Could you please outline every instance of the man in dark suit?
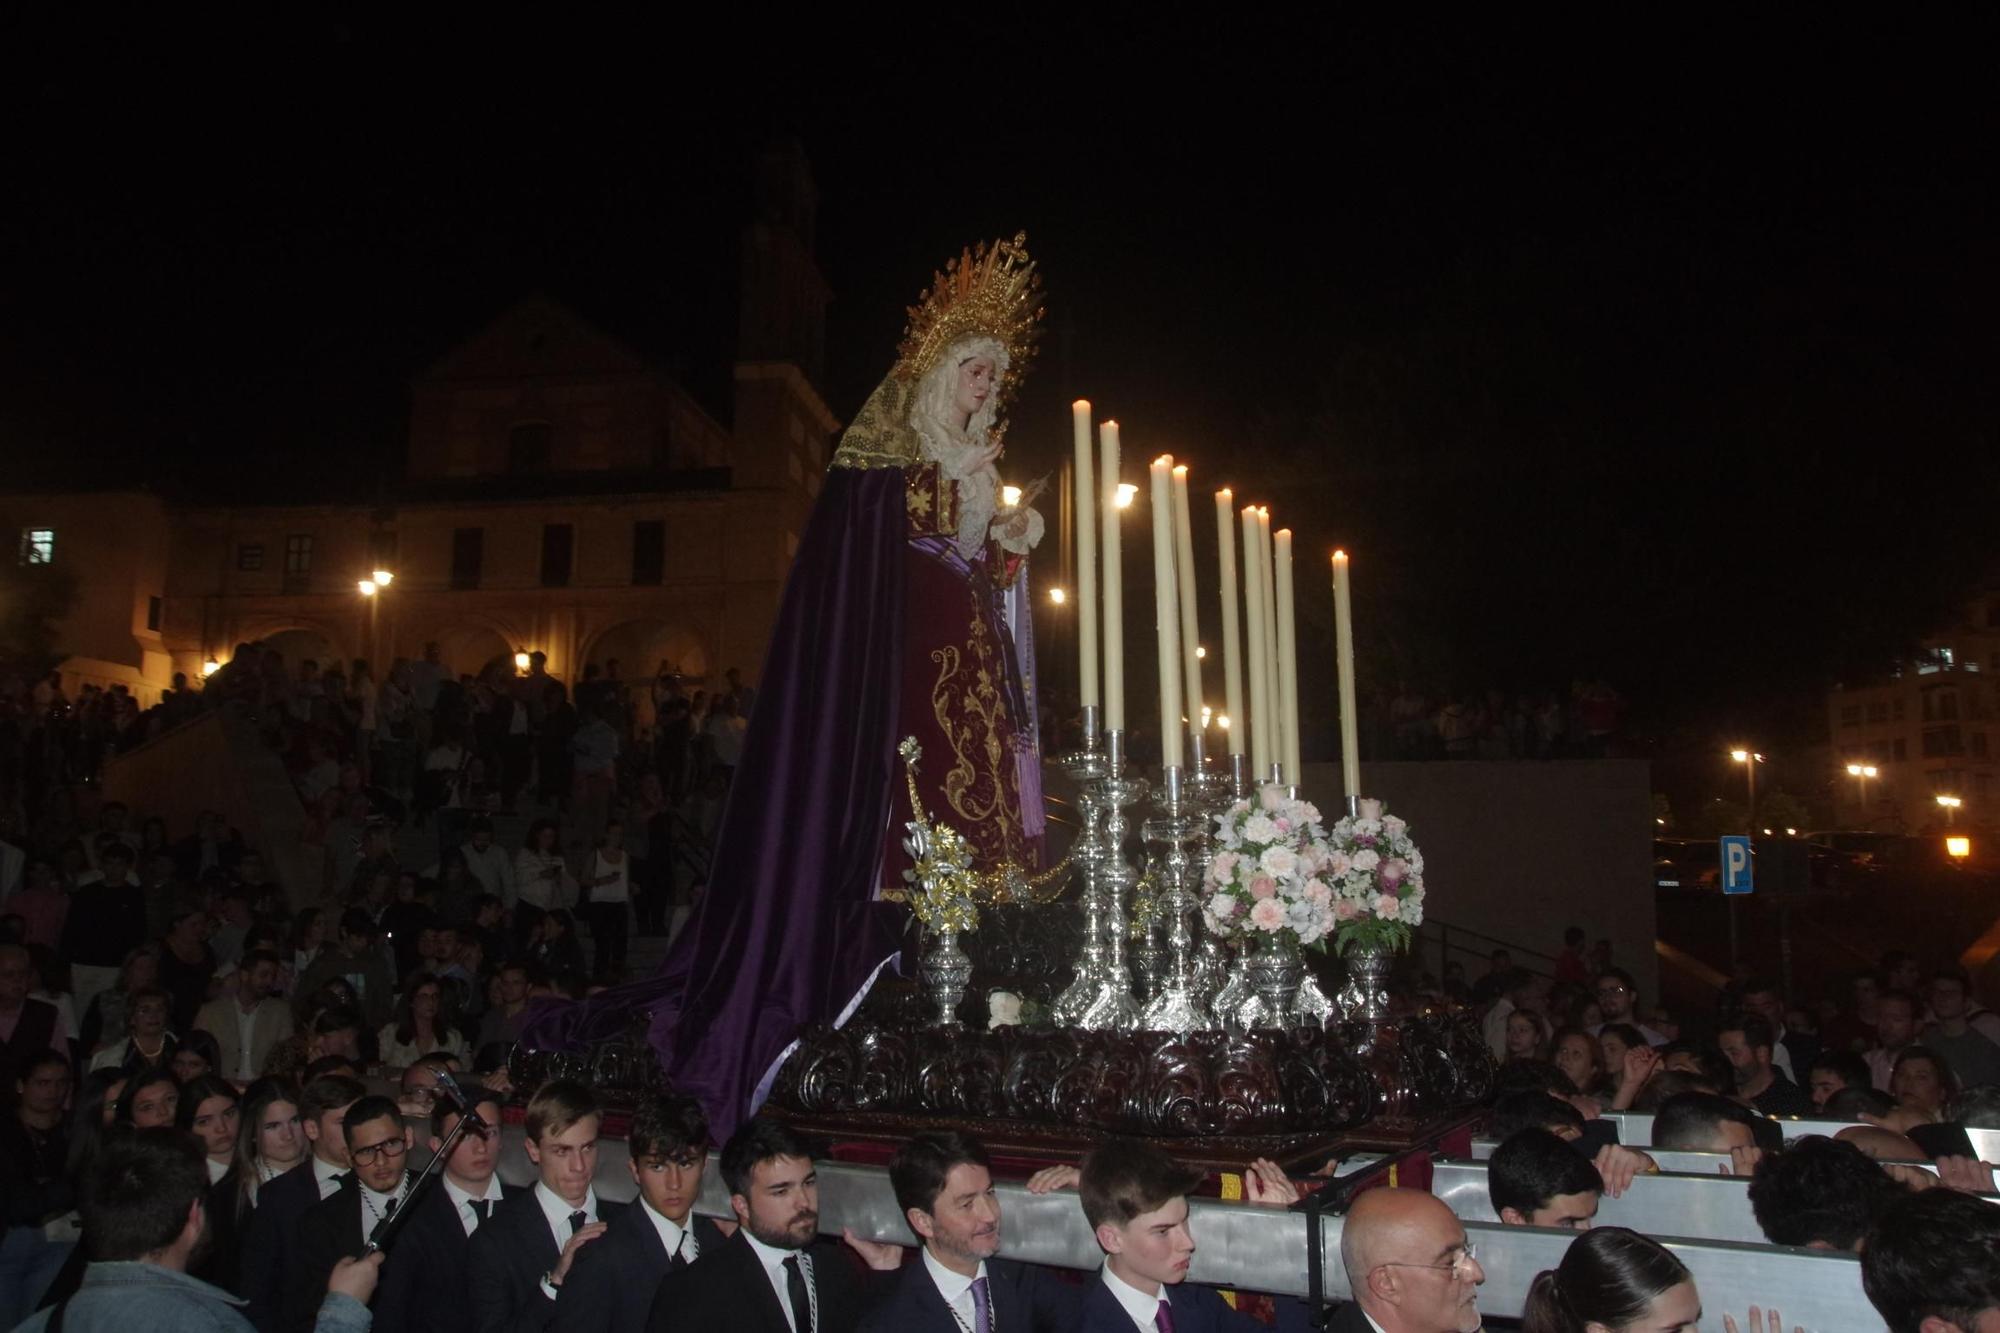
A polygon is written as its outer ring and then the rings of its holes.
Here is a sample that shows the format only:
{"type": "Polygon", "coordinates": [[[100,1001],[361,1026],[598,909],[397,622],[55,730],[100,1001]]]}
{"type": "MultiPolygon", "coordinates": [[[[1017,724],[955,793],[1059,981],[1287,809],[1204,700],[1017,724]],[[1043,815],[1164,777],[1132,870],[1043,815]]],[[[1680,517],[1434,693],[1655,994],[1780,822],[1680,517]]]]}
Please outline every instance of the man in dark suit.
{"type": "Polygon", "coordinates": [[[923,1248],[920,1262],[905,1265],[889,1294],[861,1319],[861,1333],[902,1333],[903,1329],[928,1333],[989,1333],[1000,1324],[1023,1333],[1069,1333],[1080,1315],[1081,1289],[1038,1267],[996,1258],[1001,1239],[1001,1212],[992,1182],[989,1157],[978,1140],[949,1130],[919,1134],[895,1153],[888,1168],[900,1207],[923,1248]]]}
{"type": "MultiPolygon", "coordinates": [[[[646,1325],[654,1333],[674,1330],[729,1328],[738,1333],[852,1333],[869,1300],[868,1287],[839,1246],[818,1241],[817,1178],[810,1152],[789,1128],[755,1117],[741,1126],[722,1150],[720,1167],[739,1226],[735,1233],[696,1264],[670,1272],[660,1283],[646,1325]]],[[[899,1248],[860,1242],[849,1233],[847,1241],[873,1269],[892,1270],[902,1258],[899,1248]]]]}
{"type": "MultiPolygon", "coordinates": [[[[473,1320],[467,1299],[467,1265],[471,1239],[503,1200],[522,1192],[504,1185],[497,1176],[502,1110],[498,1096],[476,1085],[463,1088],[485,1128],[468,1128],[455,1145],[434,1186],[409,1207],[414,1211],[396,1239],[373,1305],[373,1333],[473,1333],[473,1320]]],[[[437,1153],[462,1117],[456,1105],[441,1098],[431,1115],[430,1151],[437,1153]]]]}
{"type": "Polygon", "coordinates": [[[612,1221],[602,1241],[582,1249],[561,1288],[555,1323],[557,1333],[642,1333],[660,1280],[669,1272],[719,1251],[727,1236],[712,1220],[692,1216],[711,1144],[708,1125],[698,1102],[689,1097],[652,1095],[637,1105],[628,1135],[629,1165],[640,1197],[612,1221]]]}
{"type": "MultiPolygon", "coordinates": [[[[1136,1141],[1116,1140],[1092,1152],[1083,1165],[1079,1185],[1084,1211],[1107,1258],[1098,1279],[1086,1284],[1080,1330],[1093,1333],[1263,1333],[1264,1324],[1231,1308],[1214,1289],[1184,1283],[1196,1246],[1188,1224],[1187,1195],[1203,1181],[1203,1172],[1181,1165],[1157,1149],[1136,1141]]],[[[1246,1200],[1254,1204],[1283,1208],[1297,1199],[1297,1190],[1275,1163],[1260,1159],[1244,1175],[1246,1200]]],[[[1294,1299],[1277,1300],[1278,1328],[1304,1333],[1310,1325],[1304,1306],[1294,1299]]]]}
{"type": "Polygon", "coordinates": [[[1477,1306],[1477,1289],[1485,1277],[1463,1226],[1442,1201],[1425,1191],[1400,1188],[1378,1188],[1361,1192],[1343,1222],[1340,1254],[1354,1302],[1338,1311],[1328,1326],[1331,1333],[1371,1333],[1370,1321],[1384,1333],[1476,1333],[1482,1322],[1477,1306]]]}
{"type": "Polygon", "coordinates": [[[371,1094],[350,1106],[341,1126],[351,1165],[349,1177],[332,1197],[311,1205],[299,1220],[295,1267],[297,1276],[286,1289],[281,1323],[287,1333],[310,1333],[317,1316],[320,1294],[341,1258],[360,1257],[373,1230],[403,1204],[408,1183],[406,1161],[410,1141],[394,1100],[371,1094]]]}
{"type": "Polygon", "coordinates": [[[538,1333],[553,1326],[560,1291],[579,1252],[605,1235],[608,1221],[622,1206],[598,1200],[593,1188],[602,1109],[588,1086],[558,1079],[539,1090],[529,1104],[525,1118],[526,1150],[540,1177],[533,1188],[503,1202],[474,1234],[467,1252],[467,1296],[475,1333],[538,1333]]]}
{"type": "Polygon", "coordinates": [[[328,1075],[308,1081],[301,1094],[301,1125],[311,1149],[306,1161],[261,1186],[243,1239],[240,1262],[241,1292],[247,1303],[246,1315],[261,1333],[279,1333],[283,1319],[285,1295],[296,1283],[296,1244],[300,1221],[309,1208],[336,1193],[350,1166],[341,1126],[347,1109],[366,1095],[366,1088],[356,1079],[340,1075],[328,1075]]]}

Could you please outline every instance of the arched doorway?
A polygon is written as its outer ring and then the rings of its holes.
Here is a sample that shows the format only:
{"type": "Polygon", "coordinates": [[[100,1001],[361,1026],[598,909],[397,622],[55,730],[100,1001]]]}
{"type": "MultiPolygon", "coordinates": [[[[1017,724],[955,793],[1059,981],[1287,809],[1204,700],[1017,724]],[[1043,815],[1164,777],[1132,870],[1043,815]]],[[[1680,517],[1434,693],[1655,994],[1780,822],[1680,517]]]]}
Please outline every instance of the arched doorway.
{"type": "Polygon", "coordinates": [[[619,678],[626,684],[635,724],[644,728],[654,721],[650,684],[663,669],[678,673],[689,690],[701,687],[711,669],[711,659],[702,637],[691,628],[672,626],[660,620],[632,620],[616,626],[592,639],[583,661],[609,671],[615,661],[619,678]]]}
{"type": "Polygon", "coordinates": [[[302,662],[309,660],[316,662],[322,670],[336,667],[344,672],[349,664],[342,660],[335,646],[321,632],[303,627],[294,627],[260,636],[265,650],[277,652],[285,662],[288,672],[295,673],[302,662]]]}
{"type": "Polygon", "coordinates": [[[510,670],[515,649],[494,629],[484,626],[460,626],[438,632],[434,637],[439,646],[441,661],[454,675],[479,675],[498,660],[504,658],[510,670]]]}

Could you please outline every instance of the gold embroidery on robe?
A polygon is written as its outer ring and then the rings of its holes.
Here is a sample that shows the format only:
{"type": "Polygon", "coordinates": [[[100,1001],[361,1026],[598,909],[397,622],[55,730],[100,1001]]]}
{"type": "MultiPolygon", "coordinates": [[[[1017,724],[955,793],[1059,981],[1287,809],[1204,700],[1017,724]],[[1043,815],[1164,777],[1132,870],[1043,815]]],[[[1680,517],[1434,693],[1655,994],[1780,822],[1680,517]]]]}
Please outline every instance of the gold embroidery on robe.
{"type": "Polygon", "coordinates": [[[997,827],[1002,845],[978,847],[987,859],[1025,862],[1027,849],[1021,836],[1022,820],[1013,757],[1004,737],[1014,732],[1004,688],[1004,660],[991,639],[976,597],[972,597],[970,622],[966,645],[972,660],[963,659],[957,646],[946,646],[929,654],[939,669],[930,692],[934,718],[951,749],[952,762],[941,785],[945,799],[976,843],[988,841],[980,836],[997,827]]]}

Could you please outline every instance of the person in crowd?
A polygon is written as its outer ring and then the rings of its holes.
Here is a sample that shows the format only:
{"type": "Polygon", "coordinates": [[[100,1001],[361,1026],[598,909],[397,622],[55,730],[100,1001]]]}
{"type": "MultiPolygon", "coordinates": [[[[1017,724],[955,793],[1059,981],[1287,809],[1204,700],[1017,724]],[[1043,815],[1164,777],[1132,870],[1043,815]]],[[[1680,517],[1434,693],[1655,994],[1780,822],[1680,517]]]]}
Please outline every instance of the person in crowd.
{"type": "Polygon", "coordinates": [[[1865,1061],[1857,1054],[1845,1050],[1825,1049],[1809,1065],[1807,1089],[1816,1112],[1824,1114],[1829,1100],[1841,1091],[1851,1088],[1863,1089],[1872,1087],[1871,1073],[1865,1061]]]}
{"type": "Polygon", "coordinates": [[[101,870],[79,882],[73,893],[58,952],[71,962],[74,998],[79,1008],[87,1012],[96,994],[116,984],[125,956],[147,942],[147,918],[144,892],[133,870],[132,848],[114,838],[108,838],[99,850],[101,870]]]}
{"type": "Polygon", "coordinates": [[[1515,1133],[1497,1146],[1489,1163],[1488,1184],[1491,1202],[1501,1221],[1505,1224],[1589,1230],[1606,1185],[1598,1170],[1567,1141],[1544,1128],[1526,1128],[1515,1133]]]}
{"type": "Polygon", "coordinates": [[[1759,1156],[1754,1114],[1727,1097],[1690,1091],[1665,1100],[1655,1114],[1651,1146],[1666,1150],[1726,1153],[1732,1156],[1735,1174],[1749,1174],[1759,1156]]]}
{"type": "Polygon", "coordinates": [[[638,1199],[610,1221],[602,1241],[581,1248],[560,1291],[554,1324],[559,1333],[617,1333],[644,1328],[658,1284],[670,1272],[717,1251],[727,1238],[712,1220],[692,1216],[712,1140],[699,1103],[682,1095],[650,1094],[636,1107],[627,1137],[630,1170],[638,1189],[638,1199]]]}
{"type": "Polygon", "coordinates": [[[208,943],[221,968],[234,968],[241,959],[245,939],[256,923],[252,907],[253,893],[249,886],[239,884],[230,886],[213,899],[216,924],[208,943]]]}
{"type": "Polygon", "coordinates": [[[184,1085],[196,1078],[221,1072],[221,1059],[219,1047],[210,1034],[196,1029],[179,1040],[168,1067],[179,1082],[184,1085]]]}
{"type": "Polygon", "coordinates": [[[1327,1327],[1334,1333],[1473,1333],[1483,1325],[1476,1300],[1486,1276],[1463,1226],[1442,1201],[1425,1192],[1406,1188],[1377,1188],[1358,1195],[1343,1224],[1340,1254],[1354,1302],[1336,1312],[1327,1327]]]}
{"type": "MultiPolygon", "coordinates": [[[[415,1211],[397,1239],[394,1260],[386,1269],[374,1305],[376,1333],[470,1333],[474,1326],[467,1292],[467,1263],[471,1239],[504,1200],[520,1193],[497,1177],[502,1109],[498,1095],[480,1085],[466,1085],[462,1091],[480,1119],[460,1136],[442,1170],[440,1183],[411,1206],[415,1211]]],[[[463,1117],[460,1107],[444,1099],[429,1114],[431,1153],[439,1153],[463,1117]]],[[[644,1297],[650,1300],[650,1286],[645,1286],[644,1297]]]]}
{"type": "Polygon", "coordinates": [[[539,937],[532,947],[531,956],[549,975],[561,981],[585,977],[585,961],[581,944],[576,934],[574,916],[567,909],[555,908],[544,914],[539,924],[539,937]]]}
{"type": "Polygon", "coordinates": [[[1630,973],[1615,967],[1605,967],[1598,972],[1595,984],[1595,996],[1601,1021],[1589,1031],[1596,1037],[1602,1027],[1609,1024],[1630,1024],[1639,1031],[1647,1044],[1657,1046],[1665,1043],[1665,1036],[1637,1021],[1636,1009],[1639,999],[1635,980],[1630,973]]]}
{"type": "MultiPolygon", "coordinates": [[[[1203,1172],[1180,1164],[1150,1144],[1119,1138],[1093,1150],[1083,1161],[1077,1185],[1083,1210],[1105,1259],[1097,1281],[1086,1282],[1078,1328],[1089,1333],[1112,1333],[1133,1328],[1138,1321],[1187,1333],[1260,1329],[1262,1325],[1230,1308],[1213,1289],[1184,1283],[1197,1246],[1188,1222],[1187,1196],[1201,1183],[1203,1172]]],[[[1297,1198],[1297,1190],[1276,1164],[1260,1158],[1244,1174],[1245,1197],[1251,1203],[1284,1208],[1297,1198]]],[[[1289,1300],[1278,1302],[1279,1326],[1304,1330],[1307,1320],[1303,1307],[1289,1300]]]]}
{"type": "Polygon", "coordinates": [[[469,1058],[470,1052],[466,1037],[450,1020],[444,1006],[444,984],[430,972],[416,972],[408,978],[393,1021],[383,1026],[379,1035],[379,1051],[382,1062],[394,1068],[407,1068],[424,1055],[434,1052],[447,1052],[463,1060],[469,1058]]]}
{"type": "Polygon", "coordinates": [[[22,1076],[27,1061],[47,1050],[69,1058],[70,1051],[57,1006],[29,996],[35,977],[30,953],[19,944],[0,944],[0,1088],[9,1087],[22,1076]]]}
{"type": "Polygon", "coordinates": [[[1724,1027],[1718,1034],[1719,1047],[1732,1066],[1737,1097],[1767,1116],[1808,1115],[1813,1109],[1810,1097],[1774,1063],[1774,1039],[1771,1026],[1758,1014],[1747,1011],[1732,1024],[1724,1027]]]}
{"type": "Polygon", "coordinates": [[[1967,975],[1958,968],[1945,968],[1933,973],[1928,997],[1933,1020],[1918,1037],[1923,1045],[1943,1057],[1960,1087],[2000,1083],[2000,1046],[1971,1025],[1972,1003],[1967,975]]]}
{"type": "Polygon", "coordinates": [[[538,938],[542,918],[551,909],[565,907],[576,900],[576,886],[560,850],[560,828],[553,819],[539,819],[530,826],[525,844],[516,855],[514,873],[517,895],[513,907],[514,943],[517,949],[526,949],[538,938]]]}
{"type": "Polygon", "coordinates": [[[210,997],[211,984],[218,970],[217,960],[207,941],[214,923],[205,910],[194,906],[183,906],[172,913],[159,958],[159,983],[172,997],[170,1021],[175,1032],[191,1031],[196,1015],[210,997]]]}
{"type": "MultiPolygon", "coordinates": [[[[1899,1109],[1913,1113],[1919,1123],[1938,1120],[1946,1102],[1958,1092],[1959,1085],[1950,1066],[1934,1052],[1925,1046],[1913,1044],[1903,1048],[1895,1060],[1890,1081],[1890,1093],[1896,1099],[1899,1109]]],[[[1903,1124],[1891,1128],[1906,1128],[1903,1124]]]]}
{"type": "Polygon", "coordinates": [[[129,951],[122,962],[117,982],[94,997],[85,1011],[81,1024],[80,1047],[85,1056],[93,1055],[103,1047],[123,1041],[129,1035],[128,1020],[130,997],[137,992],[157,985],[159,945],[148,943],[129,951]]]}
{"type": "Polygon", "coordinates": [[[513,858],[495,842],[491,820],[484,816],[475,816],[468,825],[468,839],[458,849],[467,871],[484,892],[495,895],[506,905],[512,905],[516,896],[515,862],[513,858]]]}
{"type": "MultiPolygon", "coordinates": [[[[518,1038],[527,1016],[527,1004],[535,969],[528,962],[507,962],[496,974],[497,1000],[487,1011],[482,1021],[477,1045],[482,1049],[496,1043],[511,1047],[518,1038]]],[[[546,976],[541,979],[546,986],[546,976]]]]}
{"type": "Polygon", "coordinates": [[[76,1086],[73,1108],[69,1120],[69,1145],[65,1171],[72,1183],[79,1179],[84,1166],[116,1123],[119,1107],[128,1079],[122,1070],[89,1071],[76,1086]]]}
{"type": "Polygon", "coordinates": [[[325,949],[327,929],[325,913],[319,907],[306,907],[293,918],[288,945],[287,961],[288,991],[296,996],[307,993],[298,983],[325,949]]]}
{"type": "Polygon", "coordinates": [[[350,1165],[350,1178],[333,1196],[310,1205],[299,1220],[294,1270],[288,1278],[280,1324],[294,1333],[310,1333],[315,1311],[314,1295],[323,1288],[342,1257],[360,1257],[376,1227],[394,1215],[403,1202],[408,1182],[406,1162],[410,1141],[395,1103],[389,1098],[371,1095],[354,1102],[342,1119],[341,1131],[350,1165]]]}
{"type": "Polygon", "coordinates": [[[115,1123],[139,1128],[170,1127],[176,1123],[179,1101],[179,1084],[169,1070],[161,1066],[145,1066],[129,1073],[128,1081],[116,1104],[115,1123]]]}
{"type": "Polygon", "coordinates": [[[305,1083],[315,1077],[314,1069],[326,1060],[333,1059],[352,1063],[358,1068],[361,1063],[362,1018],[359,1012],[336,1003],[329,1003],[322,1007],[307,1006],[313,1010],[302,1031],[295,1032],[293,1037],[275,1047],[263,1071],[266,1076],[288,1077],[305,1083]]]}
{"type": "Polygon", "coordinates": [[[1549,1033],[1545,1019],[1533,1010],[1518,1009],[1507,1017],[1504,1031],[1502,1060],[1546,1060],[1548,1055],[1549,1033]]]}
{"type": "Polygon", "coordinates": [[[1920,1007],[1913,992],[1890,988],[1879,996],[1876,1007],[1875,1044],[1865,1054],[1875,1087],[1885,1093],[1889,1092],[1894,1066],[1901,1053],[1915,1038],[1920,1007]]]}
{"type": "Polygon", "coordinates": [[[1649,1082],[1663,1066],[1656,1048],[1646,1042],[1639,1029],[1629,1023],[1607,1023],[1598,1032],[1599,1050],[1605,1069],[1611,1109],[1629,1110],[1644,1092],[1649,1082]]]}
{"type": "Polygon", "coordinates": [[[1860,1258],[1864,1291],[1891,1333],[1981,1333],[2000,1324],[2000,1208],[1987,1200],[1953,1190],[1933,1189],[1895,1200],[1881,1212],[1865,1239],[1860,1258]]]}
{"type": "Polygon", "coordinates": [[[72,901],[71,892],[59,879],[55,866],[45,859],[37,858],[26,865],[21,888],[3,898],[7,912],[21,918],[23,927],[20,943],[60,949],[72,901]]]}
{"type": "MultiPolygon", "coordinates": [[[[199,1148],[184,1135],[164,1129],[139,1132],[104,1147],[85,1175],[81,1191],[84,1233],[92,1255],[79,1289],[54,1308],[37,1313],[20,1326],[20,1333],[45,1333],[54,1325],[75,1333],[99,1333],[136,1327],[240,1333],[249,1328],[227,1293],[190,1275],[187,1269],[205,1242],[207,1181],[199,1148]]],[[[316,1309],[316,1333],[366,1333],[371,1321],[366,1306],[373,1293],[380,1266],[379,1258],[345,1263],[331,1275],[316,1309]]]]}
{"type": "Polygon", "coordinates": [[[1506,1094],[1496,1099],[1488,1122],[1488,1136],[1503,1143],[1526,1128],[1544,1129],[1566,1142],[1576,1142],[1582,1138],[1586,1121],[1575,1106],[1559,1097],[1539,1090],[1525,1090],[1506,1094]]]}
{"type": "Polygon", "coordinates": [[[300,1220],[311,1206],[336,1194],[351,1167],[341,1126],[348,1109],[368,1095],[357,1079],[328,1075],[306,1083],[300,1100],[301,1124],[310,1153],[307,1161],[265,1182],[259,1189],[257,1207],[246,1228],[241,1251],[242,1295],[247,1303],[246,1315],[261,1333],[275,1333],[282,1327],[286,1294],[299,1274],[297,1245],[300,1220]]]}
{"type": "Polygon", "coordinates": [[[503,1203],[472,1238],[467,1258],[469,1299],[475,1333],[521,1333],[550,1327],[555,1321],[560,1290],[580,1249],[599,1239],[622,1206],[598,1199],[593,1183],[602,1112],[593,1092],[581,1083],[557,1079],[543,1086],[529,1103],[525,1120],[526,1150],[540,1177],[535,1188],[503,1203]]]}
{"type": "Polygon", "coordinates": [[[12,1088],[12,1108],[0,1113],[0,1263],[0,1327],[11,1328],[32,1311],[69,1256],[73,1242],[52,1238],[45,1227],[75,1206],[74,1191],[67,1169],[70,1135],[64,1112],[73,1079],[67,1059],[52,1049],[28,1052],[12,1088]]]}
{"type": "Polygon", "coordinates": [[[1695,1328],[1702,1315],[1701,1301],[1691,1274],[1682,1262],[1657,1242],[1624,1228],[1606,1227],[1591,1230],[1571,1243],[1558,1267],[1538,1273],[1529,1290],[1522,1323],[1524,1333],[1635,1333],[1695,1328]]]}
{"type": "Polygon", "coordinates": [[[1506,1059],[1508,1054],[1507,1029],[1512,1015],[1517,1012],[1526,1012],[1534,1006],[1541,980],[1525,969],[1514,968],[1509,966],[1495,984],[1496,994],[1482,1021],[1482,1032],[1496,1059],[1506,1059]]]}
{"type": "Polygon", "coordinates": [[[577,707],[577,725],[569,743],[572,776],[571,813],[576,833],[588,847],[596,842],[608,817],[609,804],[616,787],[620,742],[616,731],[604,715],[606,711],[601,705],[579,701],[577,707]]]}
{"type": "Polygon", "coordinates": [[[1767,1155],[1754,1169],[1748,1192],[1757,1223],[1772,1244],[1854,1252],[1888,1204],[1905,1192],[1883,1169],[1850,1143],[1815,1135],[1800,1139],[1781,1153],[1767,1155]]]}
{"type": "Polygon", "coordinates": [[[218,1182],[228,1173],[234,1163],[240,1116],[240,1094],[218,1075],[204,1074],[180,1086],[175,1126],[193,1135],[202,1146],[206,1157],[211,1184],[218,1182]]]}
{"type": "Polygon", "coordinates": [[[1598,1042],[1592,1033],[1573,1027],[1556,1031],[1552,1041],[1552,1061],[1570,1081],[1574,1092],[1594,1095],[1602,1090],[1605,1076],[1598,1042]]]}
{"type": "MultiPolygon", "coordinates": [[[[721,1150],[720,1170],[739,1226],[698,1263],[670,1271],[660,1282],[645,1327],[655,1333],[688,1327],[734,1326],[748,1333],[787,1333],[809,1325],[816,1333],[852,1333],[868,1301],[867,1288],[837,1248],[818,1240],[817,1177],[811,1153],[791,1130],[773,1121],[755,1118],[745,1121],[721,1150]]],[[[900,1259],[899,1249],[856,1242],[850,1233],[849,1242],[873,1267],[893,1268],[900,1259]]]]}
{"type": "Polygon", "coordinates": [[[173,997],[164,989],[155,985],[129,996],[128,1035],[124,1041],[104,1047],[90,1061],[90,1069],[119,1068],[131,1074],[146,1066],[164,1067],[171,1063],[178,1043],[169,1025],[173,997]]]}
{"type": "MultiPolygon", "coordinates": [[[[997,1258],[1003,1221],[986,1150],[975,1138],[952,1131],[928,1131],[915,1136],[897,1151],[888,1168],[898,1203],[921,1248],[920,1261],[904,1265],[890,1292],[859,1322],[862,1333],[963,1333],[963,1328],[996,1328],[998,1312],[1005,1312],[1007,1327],[1050,1333],[1067,1333],[1081,1312],[1077,1289],[1040,1268],[997,1258]]],[[[1063,1180],[1081,1173],[1058,1168],[1063,1180]]]]}
{"type": "Polygon", "coordinates": [[[293,1027],[290,1007],[278,996],[282,964],[277,954],[261,950],[243,954],[228,992],[205,1004],[196,1017],[195,1029],[212,1037],[220,1052],[221,1070],[226,1076],[246,1083],[259,1075],[275,1046],[292,1035],[293,1027]]]}
{"type": "Polygon", "coordinates": [[[308,995],[333,978],[345,979],[357,995],[370,1032],[389,1020],[395,998],[387,958],[376,948],[377,930],[374,922],[362,907],[350,907],[340,915],[340,944],[323,952],[300,977],[299,988],[308,995]]]}
{"type": "Polygon", "coordinates": [[[587,854],[577,878],[583,889],[583,907],[590,929],[593,947],[592,976],[602,978],[622,972],[627,958],[629,925],[634,886],[631,860],[624,846],[624,824],[614,817],[606,822],[595,850],[587,854]]]}
{"type": "Polygon", "coordinates": [[[284,1079],[265,1078],[254,1081],[246,1089],[241,1100],[235,1162],[239,1189],[235,1206],[240,1219],[246,1219],[250,1209],[255,1208],[261,1188],[301,1163],[308,1149],[301,1123],[301,1094],[296,1086],[284,1079]]]}

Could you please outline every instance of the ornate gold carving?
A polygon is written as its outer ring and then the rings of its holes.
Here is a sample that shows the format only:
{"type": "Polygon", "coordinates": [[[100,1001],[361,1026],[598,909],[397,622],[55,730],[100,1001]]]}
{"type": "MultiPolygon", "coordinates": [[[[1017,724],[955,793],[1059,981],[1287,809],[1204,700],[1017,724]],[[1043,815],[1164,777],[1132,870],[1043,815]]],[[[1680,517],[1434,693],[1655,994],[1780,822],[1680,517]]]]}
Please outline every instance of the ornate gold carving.
{"type": "Polygon", "coordinates": [[[916,384],[954,341],[969,335],[989,335],[1007,349],[1009,364],[998,388],[1000,399],[996,413],[1003,411],[1033,358],[1043,314],[1040,277],[1026,251],[1026,235],[1023,230],[1010,241],[981,242],[948,263],[909,311],[909,321],[894,376],[916,384]]]}

